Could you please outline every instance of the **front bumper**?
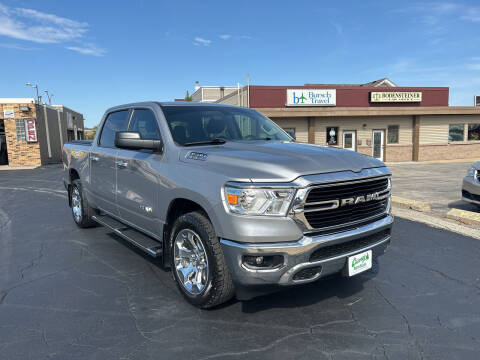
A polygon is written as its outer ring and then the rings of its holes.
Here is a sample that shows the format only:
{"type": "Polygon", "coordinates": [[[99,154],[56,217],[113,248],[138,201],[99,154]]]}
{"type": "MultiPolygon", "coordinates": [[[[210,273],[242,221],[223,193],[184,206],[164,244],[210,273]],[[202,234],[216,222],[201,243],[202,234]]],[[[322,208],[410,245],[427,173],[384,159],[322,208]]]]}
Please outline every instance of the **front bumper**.
{"type": "Polygon", "coordinates": [[[463,180],[462,189],[462,200],[479,205],[480,205],[480,182],[474,177],[470,176],[466,176],[463,180]]]}
{"type": "Polygon", "coordinates": [[[221,239],[222,248],[233,279],[235,283],[244,286],[267,285],[291,285],[311,282],[331,274],[341,272],[346,268],[347,257],[364,251],[372,249],[374,258],[382,254],[390,242],[391,230],[393,223],[393,217],[388,215],[383,218],[372,223],[345,232],[318,236],[305,236],[296,242],[272,243],[241,243],[224,239],[221,239]],[[258,270],[250,268],[244,264],[244,256],[270,256],[272,255],[281,255],[284,259],[283,264],[276,268],[258,270]],[[313,271],[303,271],[309,268],[313,271]]]}

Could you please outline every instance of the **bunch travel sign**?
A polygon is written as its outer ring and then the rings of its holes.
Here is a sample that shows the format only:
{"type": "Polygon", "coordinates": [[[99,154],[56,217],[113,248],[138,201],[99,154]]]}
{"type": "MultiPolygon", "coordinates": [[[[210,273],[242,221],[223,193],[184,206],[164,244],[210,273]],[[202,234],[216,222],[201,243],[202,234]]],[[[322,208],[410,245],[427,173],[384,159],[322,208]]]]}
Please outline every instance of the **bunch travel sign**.
{"type": "Polygon", "coordinates": [[[422,92],[370,92],[370,101],[373,102],[422,102],[422,92]]]}
{"type": "Polygon", "coordinates": [[[286,106],[336,106],[336,89],[287,89],[287,95],[286,106]]]}

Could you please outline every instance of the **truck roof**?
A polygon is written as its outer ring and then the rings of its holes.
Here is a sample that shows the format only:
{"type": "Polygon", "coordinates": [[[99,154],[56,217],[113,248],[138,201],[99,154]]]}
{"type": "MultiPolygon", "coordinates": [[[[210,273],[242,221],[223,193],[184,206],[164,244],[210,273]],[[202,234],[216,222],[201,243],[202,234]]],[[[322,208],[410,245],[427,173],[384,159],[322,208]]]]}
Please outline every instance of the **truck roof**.
{"type": "Polygon", "coordinates": [[[216,107],[233,108],[237,108],[239,107],[230,105],[214,103],[190,102],[186,102],[180,101],[170,102],[148,101],[143,102],[136,102],[118,105],[107,109],[106,111],[109,112],[115,110],[129,107],[140,106],[144,106],[148,105],[151,106],[155,104],[161,106],[159,107],[166,106],[211,106],[216,107]]]}

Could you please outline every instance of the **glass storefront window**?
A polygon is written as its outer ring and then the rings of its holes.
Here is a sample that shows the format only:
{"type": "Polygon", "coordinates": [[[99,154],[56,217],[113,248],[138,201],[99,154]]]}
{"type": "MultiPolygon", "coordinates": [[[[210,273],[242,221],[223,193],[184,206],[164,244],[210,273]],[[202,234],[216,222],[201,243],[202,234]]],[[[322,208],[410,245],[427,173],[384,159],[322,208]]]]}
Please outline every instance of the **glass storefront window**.
{"type": "Polygon", "coordinates": [[[469,124],[468,127],[468,140],[480,140],[480,124],[469,124]]]}
{"type": "Polygon", "coordinates": [[[338,127],[327,127],[326,130],[326,141],[328,145],[337,145],[338,143],[338,127]]]}
{"type": "Polygon", "coordinates": [[[449,127],[449,142],[460,141],[464,141],[464,124],[450,124],[449,127]]]}
{"type": "Polygon", "coordinates": [[[399,142],[399,126],[397,125],[389,125],[388,127],[387,142],[391,144],[398,144],[399,142]]]}

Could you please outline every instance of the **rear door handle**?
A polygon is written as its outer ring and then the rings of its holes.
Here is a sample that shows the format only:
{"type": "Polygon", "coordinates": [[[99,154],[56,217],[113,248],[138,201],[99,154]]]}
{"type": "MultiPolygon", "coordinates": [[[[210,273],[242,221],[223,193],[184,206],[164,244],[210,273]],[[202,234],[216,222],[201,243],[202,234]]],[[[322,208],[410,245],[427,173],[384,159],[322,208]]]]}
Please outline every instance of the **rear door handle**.
{"type": "Polygon", "coordinates": [[[99,161],[101,159],[97,156],[93,155],[91,155],[91,160],[97,162],[95,161],[99,161]]]}
{"type": "Polygon", "coordinates": [[[122,168],[126,168],[128,166],[128,162],[127,161],[123,161],[120,160],[115,162],[117,166],[117,167],[122,168]]]}

